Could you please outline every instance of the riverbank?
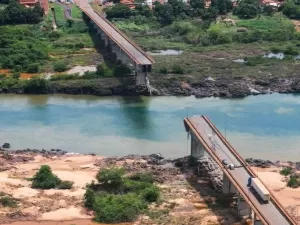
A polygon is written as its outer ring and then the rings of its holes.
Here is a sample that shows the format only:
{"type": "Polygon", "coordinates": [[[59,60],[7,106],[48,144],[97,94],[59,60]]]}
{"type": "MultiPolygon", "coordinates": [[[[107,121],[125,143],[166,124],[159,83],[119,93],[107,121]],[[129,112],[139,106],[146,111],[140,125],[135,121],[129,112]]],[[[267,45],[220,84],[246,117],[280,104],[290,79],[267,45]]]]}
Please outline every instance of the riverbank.
{"type": "Polygon", "coordinates": [[[189,76],[184,76],[180,79],[175,80],[171,77],[158,80],[152,79],[153,74],[150,77],[150,90],[145,86],[136,87],[134,83],[133,77],[113,78],[104,78],[81,80],[49,81],[45,81],[43,86],[34,88],[29,91],[26,86],[21,84],[22,81],[17,80],[8,84],[0,85],[0,93],[5,94],[9,93],[24,94],[69,94],[76,95],[80,94],[102,96],[137,96],[141,95],[146,96],[150,95],[155,96],[189,96],[193,95],[198,98],[209,97],[238,98],[242,98],[251,95],[278,93],[300,93],[300,81],[298,77],[280,78],[273,78],[259,79],[238,77],[230,78],[217,78],[207,77],[198,79],[186,80],[189,76]]]}
{"type": "Polygon", "coordinates": [[[66,222],[77,225],[84,224],[92,224],[91,219],[94,215],[83,207],[83,196],[85,192],[85,185],[93,180],[100,168],[112,166],[122,166],[128,171],[132,172],[151,171],[155,177],[155,182],[161,190],[161,199],[159,203],[152,204],[146,213],[139,218],[134,224],[170,224],[174,225],[185,224],[239,224],[235,214],[234,208],[223,194],[217,193],[211,188],[208,178],[203,178],[196,177],[193,173],[193,167],[189,168],[187,158],[181,159],[179,167],[174,167],[171,162],[158,163],[152,158],[148,156],[131,156],[106,158],[95,155],[74,155],[70,154],[60,155],[47,155],[33,151],[11,153],[7,151],[0,151],[0,158],[1,166],[0,179],[1,183],[0,188],[1,193],[11,197],[17,202],[17,206],[13,208],[5,207],[0,207],[0,224],[24,224],[33,224],[41,222],[48,225],[67,224],[66,222]],[[32,189],[30,186],[31,182],[27,179],[34,175],[40,166],[45,164],[49,165],[52,169],[53,173],[62,179],[66,179],[74,182],[73,188],[69,190],[44,190],[32,189]]]}
{"type": "MultiPolygon", "coordinates": [[[[235,202],[213,188],[208,172],[200,176],[195,175],[196,163],[187,157],[173,160],[159,160],[154,156],[146,156],[132,155],[121,157],[104,157],[92,154],[86,155],[69,153],[59,150],[32,150],[28,149],[16,151],[0,151],[0,187],[1,195],[11,196],[17,203],[16,207],[0,207],[0,224],[43,224],[48,225],[93,224],[92,220],[93,214],[83,207],[83,198],[85,191],[85,185],[93,180],[99,169],[114,166],[123,166],[127,172],[152,172],[155,180],[161,191],[161,199],[159,203],[152,204],[148,212],[141,216],[134,224],[169,224],[173,225],[186,224],[192,225],[197,224],[203,225],[208,224],[244,224],[245,221],[241,221],[236,218],[235,202]],[[49,165],[54,173],[61,179],[73,181],[75,186],[69,190],[59,190],[55,189],[45,190],[32,189],[28,178],[32,177],[41,165],[49,165]]],[[[285,177],[279,174],[279,169],[288,164],[282,163],[266,168],[251,167],[255,172],[260,177],[291,215],[296,217],[295,211],[299,204],[299,190],[286,187],[285,177]]],[[[204,163],[202,169],[204,169],[208,163],[204,163]]]]}

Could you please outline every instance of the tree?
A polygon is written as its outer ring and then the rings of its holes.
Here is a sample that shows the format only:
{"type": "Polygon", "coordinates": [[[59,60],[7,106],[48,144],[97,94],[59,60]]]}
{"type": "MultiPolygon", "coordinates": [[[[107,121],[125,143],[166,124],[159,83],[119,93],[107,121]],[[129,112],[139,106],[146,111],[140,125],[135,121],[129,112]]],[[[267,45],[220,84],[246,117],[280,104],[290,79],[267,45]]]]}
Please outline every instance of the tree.
{"type": "Polygon", "coordinates": [[[71,28],[73,26],[74,20],[72,20],[68,19],[67,22],[67,26],[71,28]]]}
{"type": "Polygon", "coordinates": [[[152,16],[152,12],[150,8],[148,7],[150,6],[144,5],[137,5],[135,9],[138,14],[141,15],[145,16],[146,17],[150,17],[152,16]]]}
{"type": "Polygon", "coordinates": [[[53,67],[54,71],[59,72],[63,72],[67,70],[68,69],[67,65],[63,62],[58,62],[54,63],[53,67]]]}
{"type": "Polygon", "coordinates": [[[269,16],[271,16],[275,13],[275,9],[276,10],[274,6],[270,5],[264,5],[263,9],[263,13],[269,16]]]}
{"type": "Polygon", "coordinates": [[[171,8],[170,4],[164,4],[164,5],[159,2],[155,2],[154,5],[154,13],[157,18],[158,22],[163,26],[172,24],[172,23],[174,20],[175,19],[172,7],[171,8]]]}
{"type": "Polygon", "coordinates": [[[10,0],[8,6],[4,9],[0,10],[0,22],[3,24],[10,24],[31,23],[37,23],[41,21],[43,17],[44,13],[44,10],[39,6],[41,5],[37,5],[33,8],[27,8],[20,4],[18,1],[14,0],[10,0]]]}
{"type": "Polygon", "coordinates": [[[29,73],[38,73],[39,71],[39,64],[35,63],[33,63],[29,65],[27,71],[29,73]]]}
{"type": "Polygon", "coordinates": [[[294,1],[290,0],[289,0],[285,2],[282,7],[282,13],[290,18],[297,19],[299,19],[300,17],[300,6],[295,3],[294,1]]]}
{"type": "Polygon", "coordinates": [[[205,1],[203,0],[190,0],[190,7],[193,9],[204,9],[205,5],[205,1]]]}
{"type": "Polygon", "coordinates": [[[118,18],[128,18],[134,14],[134,13],[127,5],[121,4],[117,4],[112,7],[105,10],[107,18],[109,19],[118,18]]]}
{"type": "Polygon", "coordinates": [[[235,7],[234,13],[240,17],[241,18],[255,18],[258,14],[259,6],[257,1],[255,0],[242,0],[236,8],[235,7]]]}

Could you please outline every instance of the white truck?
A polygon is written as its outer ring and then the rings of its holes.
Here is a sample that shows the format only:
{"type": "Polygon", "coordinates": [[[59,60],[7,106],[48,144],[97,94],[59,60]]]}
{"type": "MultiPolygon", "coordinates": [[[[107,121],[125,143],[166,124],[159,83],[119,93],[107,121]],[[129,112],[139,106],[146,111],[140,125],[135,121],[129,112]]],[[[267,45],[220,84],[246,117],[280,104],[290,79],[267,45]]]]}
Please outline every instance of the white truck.
{"type": "Polygon", "coordinates": [[[265,203],[269,203],[268,202],[270,199],[270,194],[268,190],[266,188],[260,181],[258,178],[249,177],[248,182],[248,186],[253,188],[254,190],[265,203]]]}

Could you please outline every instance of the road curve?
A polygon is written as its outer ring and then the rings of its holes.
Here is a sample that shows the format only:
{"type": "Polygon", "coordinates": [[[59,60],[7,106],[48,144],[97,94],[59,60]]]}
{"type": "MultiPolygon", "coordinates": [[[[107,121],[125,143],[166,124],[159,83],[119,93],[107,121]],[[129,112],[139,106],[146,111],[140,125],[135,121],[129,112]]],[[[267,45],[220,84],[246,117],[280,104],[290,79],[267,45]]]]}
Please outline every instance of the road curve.
{"type": "Polygon", "coordinates": [[[103,16],[95,12],[91,6],[89,4],[87,0],[76,0],[76,3],[81,9],[101,30],[105,32],[107,36],[115,42],[132,60],[136,63],[140,65],[151,65],[154,63],[154,59],[141,49],[112,24],[103,16]]]}
{"type": "Polygon", "coordinates": [[[267,204],[262,204],[250,190],[247,186],[247,182],[250,175],[252,175],[247,168],[243,167],[237,168],[234,170],[230,170],[224,167],[221,162],[224,158],[228,163],[234,164],[238,166],[243,164],[239,159],[239,157],[233,152],[231,150],[222,139],[214,128],[205,117],[201,116],[194,116],[196,117],[186,118],[185,121],[185,125],[189,127],[202,143],[207,151],[217,162],[221,167],[224,172],[227,176],[237,188],[241,194],[256,213],[263,223],[269,225],[284,225],[297,224],[287,215],[288,214],[279,207],[277,203],[272,200],[267,204]],[[212,134],[212,139],[208,138],[212,134]]]}

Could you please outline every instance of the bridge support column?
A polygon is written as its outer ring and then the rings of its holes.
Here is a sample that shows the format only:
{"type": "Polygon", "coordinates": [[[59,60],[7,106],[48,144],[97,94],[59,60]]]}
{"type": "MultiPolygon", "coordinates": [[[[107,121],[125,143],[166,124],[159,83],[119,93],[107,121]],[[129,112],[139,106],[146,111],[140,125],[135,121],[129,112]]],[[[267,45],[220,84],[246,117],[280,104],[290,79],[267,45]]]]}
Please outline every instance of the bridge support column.
{"type": "Polygon", "coordinates": [[[241,196],[239,193],[237,205],[238,216],[243,217],[251,218],[251,215],[252,211],[250,207],[244,199],[243,200],[241,196]]]}
{"type": "Polygon", "coordinates": [[[199,141],[196,137],[192,132],[190,132],[191,138],[191,155],[195,157],[200,157],[205,155],[205,150],[201,143],[199,141]]]}
{"type": "Polygon", "coordinates": [[[224,194],[235,193],[237,193],[237,189],[235,187],[224,173],[223,175],[223,183],[222,190],[224,194]]]}
{"type": "Polygon", "coordinates": [[[257,218],[255,212],[254,214],[253,225],[263,225],[263,223],[257,218]]]}

